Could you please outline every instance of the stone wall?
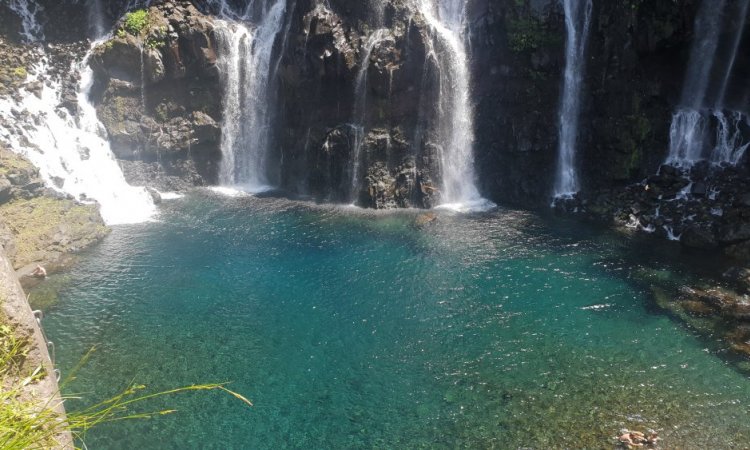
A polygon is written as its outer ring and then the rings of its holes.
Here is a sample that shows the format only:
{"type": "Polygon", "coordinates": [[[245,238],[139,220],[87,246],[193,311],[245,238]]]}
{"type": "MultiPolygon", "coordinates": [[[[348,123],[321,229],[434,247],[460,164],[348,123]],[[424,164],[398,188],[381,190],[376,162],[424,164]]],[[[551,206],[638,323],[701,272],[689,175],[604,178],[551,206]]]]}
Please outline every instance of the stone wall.
{"type": "MultiPolygon", "coordinates": [[[[17,339],[28,342],[28,353],[23,362],[23,366],[31,374],[37,367],[41,367],[44,375],[35,381],[30,383],[25,386],[19,400],[38,404],[40,409],[45,408],[54,408],[60,415],[60,420],[64,420],[65,414],[54,369],[42,331],[28,303],[10,262],[0,246],[0,324],[10,326],[15,332],[17,339]]],[[[55,443],[51,448],[64,450],[73,449],[72,436],[68,433],[63,433],[55,437],[55,443]]],[[[20,383],[20,379],[10,381],[20,383]]]]}

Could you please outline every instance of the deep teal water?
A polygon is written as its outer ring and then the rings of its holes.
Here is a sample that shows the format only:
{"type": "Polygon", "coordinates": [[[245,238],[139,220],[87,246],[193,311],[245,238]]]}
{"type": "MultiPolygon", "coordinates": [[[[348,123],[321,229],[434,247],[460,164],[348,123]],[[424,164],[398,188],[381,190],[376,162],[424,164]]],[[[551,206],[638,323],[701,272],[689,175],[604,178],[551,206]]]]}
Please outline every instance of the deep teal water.
{"type": "Polygon", "coordinates": [[[660,429],[666,448],[741,448],[750,444],[750,381],[717,355],[718,348],[652,308],[648,293],[629,276],[648,262],[633,256],[627,240],[589,230],[564,230],[529,213],[501,210],[477,216],[454,216],[442,212],[435,223],[422,229],[414,226],[415,212],[380,214],[273,199],[219,197],[209,192],[200,192],[166,204],[158,222],[117,228],[103,243],[87,253],[72,272],[58,304],[49,311],[44,326],[57,347],[57,359],[65,375],[93,345],[98,349],[67,390],[88,400],[68,403],[68,409],[116,394],[134,380],[155,391],[193,383],[231,381],[231,387],[255,401],[252,410],[227,395],[198,393],[169,398],[149,406],[176,408],[180,412],[153,420],[105,425],[85,437],[88,449],[473,448],[611,448],[611,438],[622,427],[660,429]]]}

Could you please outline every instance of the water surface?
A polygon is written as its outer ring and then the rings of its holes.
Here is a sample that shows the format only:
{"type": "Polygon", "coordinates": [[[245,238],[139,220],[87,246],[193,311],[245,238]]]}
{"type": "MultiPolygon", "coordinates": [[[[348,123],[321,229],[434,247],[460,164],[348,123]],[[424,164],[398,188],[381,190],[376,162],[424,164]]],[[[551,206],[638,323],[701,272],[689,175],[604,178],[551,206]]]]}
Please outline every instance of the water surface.
{"type": "Polygon", "coordinates": [[[67,275],[72,280],[46,318],[47,334],[57,343],[57,358],[65,374],[92,345],[99,349],[67,390],[95,400],[114,395],[134,380],[156,390],[200,382],[232,381],[231,387],[255,401],[252,410],[227,395],[199,393],[170,398],[152,406],[177,408],[180,413],[153,420],[104,426],[87,436],[88,449],[287,448],[611,448],[611,438],[621,427],[660,429],[666,448],[742,448],[750,443],[749,407],[750,381],[716,354],[719,349],[650,306],[649,293],[630,277],[645,264],[631,254],[629,241],[587,229],[563,230],[529,213],[501,210],[467,217],[441,212],[435,222],[421,228],[415,225],[416,212],[378,213],[250,197],[227,198],[201,191],[166,204],[158,222],[117,228],[67,275]]]}

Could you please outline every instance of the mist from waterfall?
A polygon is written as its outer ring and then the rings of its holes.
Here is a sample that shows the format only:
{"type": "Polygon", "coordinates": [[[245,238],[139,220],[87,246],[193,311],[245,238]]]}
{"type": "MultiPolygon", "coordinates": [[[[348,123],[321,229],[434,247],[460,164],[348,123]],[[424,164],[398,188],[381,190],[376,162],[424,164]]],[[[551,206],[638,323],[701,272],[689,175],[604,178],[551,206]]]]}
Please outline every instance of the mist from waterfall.
{"type": "Polygon", "coordinates": [[[243,11],[237,12],[224,1],[211,2],[223,17],[216,30],[220,58],[219,63],[224,91],[224,96],[221,150],[222,156],[219,179],[221,184],[227,186],[238,186],[245,190],[257,192],[270,189],[268,161],[269,148],[272,143],[272,123],[274,96],[272,55],[277,36],[283,27],[286,8],[286,0],[273,0],[261,2],[250,2],[243,11]]]}
{"type": "Polygon", "coordinates": [[[670,151],[665,163],[686,168],[701,160],[707,159],[714,164],[738,164],[750,143],[743,134],[743,128],[750,129],[750,119],[746,112],[734,109],[725,101],[744,32],[750,0],[742,0],[732,3],[725,0],[704,1],[695,21],[695,40],[693,44],[679,108],[673,115],[670,131],[670,151]],[[728,40],[721,36],[726,21],[731,20],[734,15],[739,19],[728,40]],[[725,61],[721,61],[721,55],[724,50],[728,51],[725,61]]]}
{"type": "Polygon", "coordinates": [[[474,113],[470,95],[471,82],[469,66],[470,62],[467,47],[466,0],[415,0],[417,9],[422,15],[432,34],[432,41],[429,45],[428,58],[433,60],[439,72],[439,90],[437,102],[437,136],[440,149],[440,163],[442,183],[441,190],[441,207],[449,209],[463,210],[486,209],[495,206],[481,197],[475,183],[473,146],[474,142],[474,113]]]}
{"type": "Polygon", "coordinates": [[[585,52],[589,34],[592,10],[592,0],[565,0],[564,5],[567,36],[566,47],[566,61],[563,91],[559,114],[559,132],[558,171],[553,192],[556,198],[570,197],[580,189],[576,166],[576,155],[583,81],[585,70],[585,52]]]}
{"type": "Polygon", "coordinates": [[[0,99],[0,116],[6,124],[15,124],[8,128],[0,128],[0,138],[8,143],[11,149],[29,159],[40,171],[41,176],[49,187],[85,202],[96,201],[100,206],[101,215],[107,224],[139,223],[150,219],[156,211],[150,193],[143,188],[133,187],[128,184],[109,146],[106,132],[96,116],[96,112],[89,99],[89,93],[93,85],[93,71],[88,65],[88,53],[83,60],[75,63],[71,69],[81,75],[77,97],[79,112],[75,117],[60,106],[62,88],[60,82],[49,79],[45,82],[50,64],[45,54],[40,54],[40,62],[29,70],[27,83],[44,83],[41,93],[34,93],[22,88],[20,92],[20,100],[0,99]]]}

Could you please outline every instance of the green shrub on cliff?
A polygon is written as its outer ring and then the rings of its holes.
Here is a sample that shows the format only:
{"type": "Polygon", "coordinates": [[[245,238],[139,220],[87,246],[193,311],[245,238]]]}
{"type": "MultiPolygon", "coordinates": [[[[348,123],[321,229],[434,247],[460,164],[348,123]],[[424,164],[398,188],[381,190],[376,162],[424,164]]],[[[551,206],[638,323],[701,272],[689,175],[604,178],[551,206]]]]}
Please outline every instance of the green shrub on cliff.
{"type": "Polygon", "coordinates": [[[149,25],[149,15],[148,10],[137,10],[126,14],[124,19],[123,28],[129,33],[136,36],[140,35],[145,28],[149,25]]]}

